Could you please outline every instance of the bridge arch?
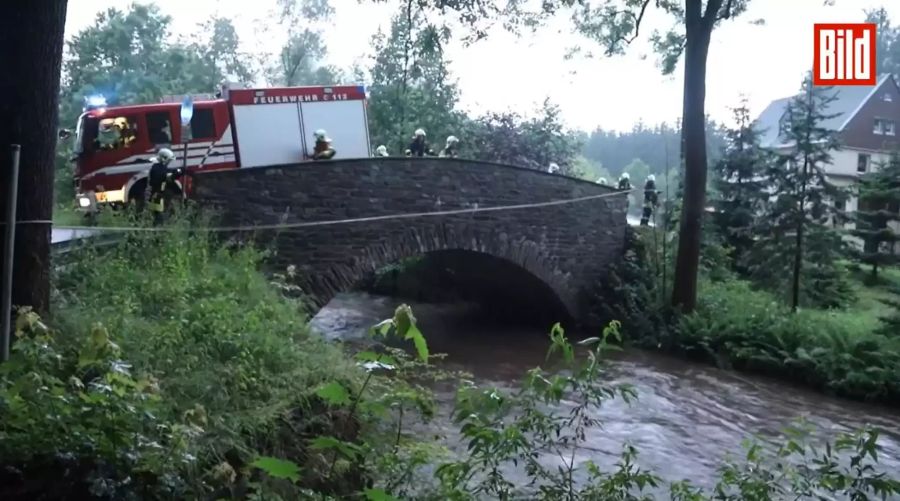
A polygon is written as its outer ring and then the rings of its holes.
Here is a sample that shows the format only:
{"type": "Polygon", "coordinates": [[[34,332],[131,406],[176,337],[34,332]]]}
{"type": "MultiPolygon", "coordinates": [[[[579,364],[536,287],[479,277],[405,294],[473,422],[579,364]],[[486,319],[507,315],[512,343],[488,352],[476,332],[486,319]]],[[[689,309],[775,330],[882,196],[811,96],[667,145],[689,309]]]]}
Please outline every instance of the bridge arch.
{"type": "Polygon", "coordinates": [[[333,225],[293,227],[279,231],[255,232],[255,238],[275,243],[275,264],[297,266],[301,284],[317,306],[323,305],[336,293],[355,285],[364,275],[401,259],[437,251],[460,250],[486,254],[517,265],[549,286],[575,320],[586,322],[597,308],[596,285],[605,278],[609,266],[619,261],[624,253],[626,222],[626,197],[609,187],[569,177],[506,165],[457,159],[429,158],[377,158],[341,160],[204,173],[196,176],[194,197],[202,206],[216,209],[222,224],[245,226],[302,223],[378,217],[387,219],[333,225]],[[574,199],[578,202],[505,210],[458,213],[409,218],[393,218],[405,214],[518,205],[574,199]]]}
{"type": "MultiPolygon", "coordinates": [[[[309,292],[316,307],[322,307],[339,292],[347,291],[360,282],[367,276],[389,265],[408,258],[449,251],[463,251],[487,255],[514,265],[538,280],[553,293],[570,318],[576,318],[578,313],[578,293],[570,273],[561,272],[537,242],[518,236],[511,236],[505,233],[474,231],[466,227],[458,228],[444,223],[426,227],[419,226],[407,228],[403,233],[388,240],[376,241],[361,249],[345,262],[332,264],[326,270],[317,270],[311,265],[295,264],[300,272],[300,287],[309,292]]],[[[491,277],[485,277],[485,282],[490,281],[491,277]]]]}

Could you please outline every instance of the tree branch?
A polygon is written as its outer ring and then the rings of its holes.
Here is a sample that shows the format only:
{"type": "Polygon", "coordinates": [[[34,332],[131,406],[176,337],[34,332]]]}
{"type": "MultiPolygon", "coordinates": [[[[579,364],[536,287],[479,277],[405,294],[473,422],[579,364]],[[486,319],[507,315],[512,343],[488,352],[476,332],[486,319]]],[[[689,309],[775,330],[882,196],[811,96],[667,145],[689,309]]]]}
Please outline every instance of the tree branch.
{"type": "Polygon", "coordinates": [[[628,44],[632,42],[638,37],[640,25],[645,14],[647,7],[651,0],[644,0],[644,1],[641,7],[639,15],[635,19],[633,14],[631,14],[634,21],[634,33],[632,37],[625,42],[628,44]]]}
{"type": "Polygon", "coordinates": [[[720,17],[720,19],[730,19],[733,0],[727,0],[727,2],[723,13],[720,17]]]}
{"type": "MultiPolygon", "coordinates": [[[[703,23],[707,26],[712,26],[713,23],[718,20],[718,16],[720,9],[722,5],[722,0],[708,0],[705,13],[702,18],[703,23]]],[[[729,0],[729,5],[728,9],[730,10],[731,0],[729,0]]]]}
{"type": "Polygon", "coordinates": [[[647,7],[651,0],[644,0],[641,6],[639,14],[637,16],[630,10],[616,10],[611,13],[611,17],[615,17],[621,15],[626,15],[630,17],[634,26],[634,32],[630,37],[621,35],[611,41],[609,45],[610,49],[615,48],[620,42],[624,42],[627,45],[632,43],[639,35],[640,25],[645,14],[647,7]]]}

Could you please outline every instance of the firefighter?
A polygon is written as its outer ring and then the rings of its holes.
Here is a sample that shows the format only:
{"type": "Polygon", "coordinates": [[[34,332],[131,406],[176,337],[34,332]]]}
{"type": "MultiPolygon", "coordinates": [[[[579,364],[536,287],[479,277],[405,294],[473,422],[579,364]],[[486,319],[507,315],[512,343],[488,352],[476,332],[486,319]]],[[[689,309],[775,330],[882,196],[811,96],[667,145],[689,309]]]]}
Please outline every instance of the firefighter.
{"type": "Polygon", "coordinates": [[[655,185],[655,176],[651,173],[647,178],[644,187],[644,201],[642,217],[640,221],[640,226],[647,226],[652,216],[654,208],[658,205],[658,192],[655,185]]]}
{"type": "Polygon", "coordinates": [[[178,168],[171,172],[168,166],[175,158],[175,154],[169,148],[161,148],[157,154],[155,161],[151,167],[148,174],[147,186],[149,193],[149,206],[154,218],[154,225],[162,224],[165,208],[165,198],[167,187],[183,174],[183,169],[178,168]]]}
{"type": "Polygon", "coordinates": [[[630,181],[630,176],[627,172],[623,172],[618,180],[618,184],[617,188],[620,190],[630,190],[632,187],[630,181]]]}
{"type": "Polygon", "coordinates": [[[441,151],[439,156],[442,157],[457,158],[458,154],[457,147],[459,139],[452,135],[447,137],[445,148],[441,151]]]}
{"type": "Polygon", "coordinates": [[[559,167],[557,163],[550,163],[547,171],[548,173],[555,174],[559,172],[559,167]]]}
{"type": "Polygon", "coordinates": [[[112,119],[105,119],[100,122],[97,141],[100,148],[106,150],[114,149],[118,146],[121,139],[121,134],[119,128],[112,119]]]}
{"type": "Polygon", "coordinates": [[[420,128],[415,131],[412,142],[407,150],[407,156],[416,156],[420,157],[427,156],[434,156],[434,152],[429,148],[426,142],[426,135],[425,130],[420,128]]]}
{"type": "Polygon", "coordinates": [[[390,156],[385,145],[381,145],[379,146],[378,146],[375,152],[375,156],[378,157],[386,157],[390,156]]]}
{"type": "Polygon", "coordinates": [[[315,139],[315,144],[313,154],[312,156],[313,160],[325,160],[333,158],[337,152],[332,146],[331,139],[327,137],[327,131],[320,129],[315,131],[314,135],[315,139]]]}
{"type": "Polygon", "coordinates": [[[601,177],[596,180],[596,183],[604,186],[608,186],[608,183],[606,178],[605,177],[601,177]]]}

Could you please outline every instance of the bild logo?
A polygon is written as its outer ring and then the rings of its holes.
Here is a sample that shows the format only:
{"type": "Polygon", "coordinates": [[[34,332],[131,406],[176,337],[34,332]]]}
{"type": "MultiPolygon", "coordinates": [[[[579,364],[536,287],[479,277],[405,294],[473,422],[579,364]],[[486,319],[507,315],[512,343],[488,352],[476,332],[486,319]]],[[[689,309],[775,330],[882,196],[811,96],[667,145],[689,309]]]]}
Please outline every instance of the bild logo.
{"type": "Polygon", "coordinates": [[[872,85],[876,84],[875,65],[876,60],[875,45],[876,25],[872,23],[840,23],[836,24],[814,24],[814,56],[813,79],[814,85],[872,85]]]}

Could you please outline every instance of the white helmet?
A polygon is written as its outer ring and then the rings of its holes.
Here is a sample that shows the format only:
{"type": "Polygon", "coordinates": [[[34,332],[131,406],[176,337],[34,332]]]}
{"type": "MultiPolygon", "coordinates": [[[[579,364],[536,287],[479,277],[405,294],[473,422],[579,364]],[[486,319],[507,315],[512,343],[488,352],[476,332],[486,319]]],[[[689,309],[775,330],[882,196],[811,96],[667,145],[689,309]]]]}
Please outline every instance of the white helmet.
{"type": "Polygon", "coordinates": [[[655,175],[651,174],[649,174],[646,180],[651,182],[655,182],[655,175]]]}
{"type": "Polygon", "coordinates": [[[606,185],[608,184],[606,179],[605,177],[601,177],[596,180],[596,182],[597,184],[606,185]]]}
{"type": "Polygon", "coordinates": [[[376,155],[381,156],[388,156],[388,153],[385,145],[381,145],[377,147],[376,151],[376,155]]]}
{"type": "Polygon", "coordinates": [[[558,164],[554,163],[550,163],[548,168],[548,172],[553,173],[557,172],[559,169],[559,168],[558,164]]]}
{"type": "Polygon", "coordinates": [[[157,162],[163,164],[167,164],[175,159],[175,155],[173,151],[167,148],[163,148],[158,151],[156,158],[157,162]]]}
{"type": "Polygon", "coordinates": [[[620,179],[630,179],[630,176],[628,172],[623,172],[620,177],[620,179]]]}
{"type": "Polygon", "coordinates": [[[318,140],[322,140],[326,139],[327,133],[324,129],[319,129],[314,132],[314,137],[318,140]]]}
{"type": "Polygon", "coordinates": [[[419,128],[415,130],[414,135],[417,137],[424,137],[427,135],[426,134],[424,130],[425,129],[419,128]]]}
{"type": "Polygon", "coordinates": [[[446,144],[449,145],[457,144],[459,142],[458,138],[452,135],[450,137],[449,135],[446,141],[446,144]]]}

